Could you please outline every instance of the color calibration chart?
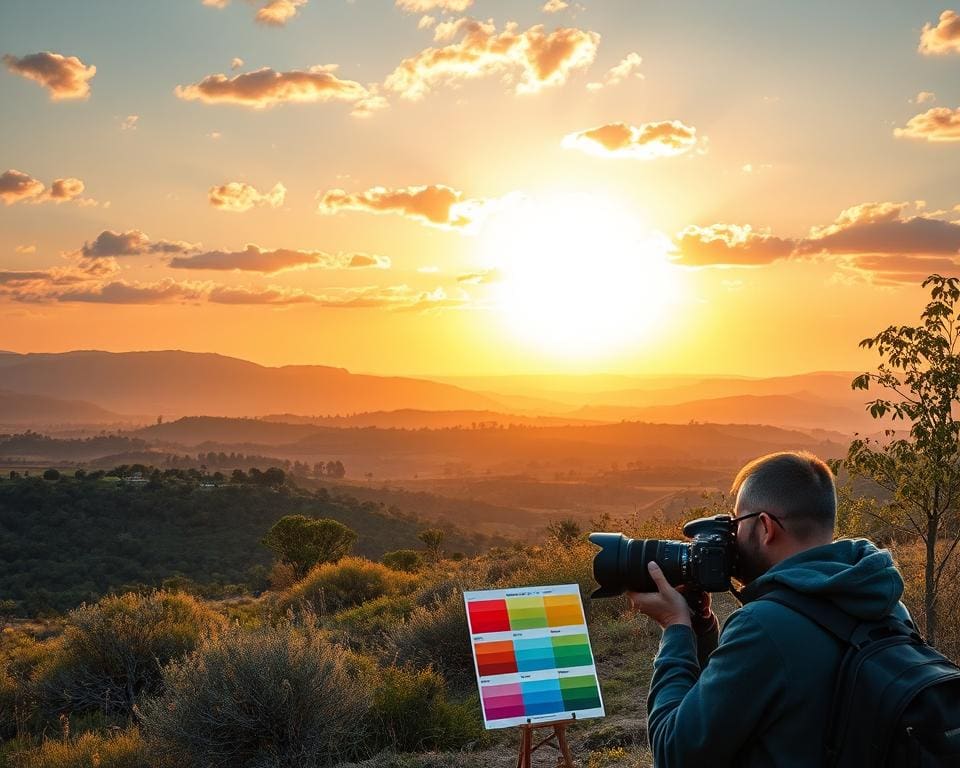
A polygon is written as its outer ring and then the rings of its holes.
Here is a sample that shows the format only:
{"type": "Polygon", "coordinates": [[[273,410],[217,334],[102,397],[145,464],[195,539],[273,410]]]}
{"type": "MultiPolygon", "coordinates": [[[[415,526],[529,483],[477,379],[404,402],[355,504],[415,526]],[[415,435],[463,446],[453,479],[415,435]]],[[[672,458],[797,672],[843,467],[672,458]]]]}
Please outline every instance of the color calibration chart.
{"type": "Polygon", "coordinates": [[[485,725],[489,729],[535,723],[603,716],[604,712],[578,585],[550,586],[464,592],[464,596],[485,725]]]}

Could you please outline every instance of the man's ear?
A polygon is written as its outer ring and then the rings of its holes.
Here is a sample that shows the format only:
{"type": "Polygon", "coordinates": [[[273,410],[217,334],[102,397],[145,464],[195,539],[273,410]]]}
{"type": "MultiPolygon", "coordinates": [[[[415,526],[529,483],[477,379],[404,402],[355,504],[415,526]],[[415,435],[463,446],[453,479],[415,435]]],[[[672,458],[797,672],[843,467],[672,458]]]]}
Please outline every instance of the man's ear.
{"type": "Polygon", "coordinates": [[[777,532],[776,529],[776,525],[771,517],[766,513],[760,514],[760,520],[762,521],[764,528],[761,539],[763,544],[769,546],[773,541],[777,532]]]}

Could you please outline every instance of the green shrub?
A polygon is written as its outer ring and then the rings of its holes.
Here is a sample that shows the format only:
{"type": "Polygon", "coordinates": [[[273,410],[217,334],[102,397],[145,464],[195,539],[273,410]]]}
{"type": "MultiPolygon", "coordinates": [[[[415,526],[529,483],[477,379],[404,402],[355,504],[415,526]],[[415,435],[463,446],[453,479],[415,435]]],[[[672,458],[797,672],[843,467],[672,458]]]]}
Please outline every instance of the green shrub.
{"type": "Polygon", "coordinates": [[[222,627],[224,623],[222,617],[191,596],[159,591],[144,595],[130,593],[105,598],[93,605],[84,605],[69,614],[66,628],[62,636],[50,644],[51,653],[37,665],[33,681],[43,714],[49,717],[64,712],[73,713],[98,710],[107,715],[129,716],[142,697],[158,691],[163,665],[191,651],[203,636],[222,627]]]}
{"type": "Polygon", "coordinates": [[[462,704],[451,703],[447,700],[444,678],[431,668],[419,670],[407,667],[389,666],[379,672],[377,688],[374,693],[374,718],[376,731],[385,741],[384,746],[393,750],[413,752],[436,749],[457,749],[481,737],[482,731],[478,712],[462,704]]]}
{"type": "Polygon", "coordinates": [[[347,557],[336,563],[329,563],[316,566],[300,581],[295,584],[281,596],[278,606],[280,610],[306,605],[321,615],[331,613],[388,595],[401,594],[415,586],[416,580],[415,576],[395,571],[382,564],[358,557],[347,557]]]}
{"type": "Polygon", "coordinates": [[[57,740],[47,739],[38,747],[22,751],[9,758],[12,768],[156,768],[157,763],[148,758],[147,750],[138,730],[134,728],[111,736],[92,733],[85,733],[73,739],[57,740]]]}
{"type": "Polygon", "coordinates": [[[164,693],[144,706],[147,736],[156,754],[167,755],[172,766],[218,768],[277,766],[304,768],[359,756],[368,736],[363,729],[370,719],[370,663],[328,642],[311,617],[298,626],[285,622],[247,632],[236,627],[206,639],[184,660],[170,664],[164,671],[164,693]]]}
{"type": "Polygon", "coordinates": [[[423,553],[410,549],[403,549],[385,553],[382,558],[382,563],[393,570],[408,572],[415,572],[420,569],[423,563],[423,553]]]}
{"type": "Polygon", "coordinates": [[[386,636],[399,624],[406,620],[416,606],[410,596],[384,596],[341,611],[326,619],[325,626],[329,629],[335,631],[345,644],[354,649],[371,649],[381,647],[386,636]]]}
{"type": "Polygon", "coordinates": [[[447,598],[414,610],[406,622],[397,626],[390,634],[386,650],[400,665],[409,664],[421,668],[431,666],[439,671],[455,690],[462,690],[474,684],[475,673],[462,594],[454,594],[447,598]]]}

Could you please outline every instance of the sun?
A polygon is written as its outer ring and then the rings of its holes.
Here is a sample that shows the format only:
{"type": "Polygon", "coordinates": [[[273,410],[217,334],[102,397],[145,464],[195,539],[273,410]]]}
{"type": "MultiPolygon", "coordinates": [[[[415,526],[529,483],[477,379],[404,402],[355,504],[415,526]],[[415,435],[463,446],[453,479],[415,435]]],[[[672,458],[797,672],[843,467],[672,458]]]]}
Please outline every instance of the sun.
{"type": "Polygon", "coordinates": [[[681,285],[680,269],[669,260],[670,241],[663,235],[646,229],[642,220],[617,203],[583,194],[519,200],[494,217],[484,230],[481,247],[483,261],[493,268],[495,277],[490,298],[510,333],[527,345],[551,356],[579,360],[609,357],[641,345],[669,323],[670,309],[677,301],[681,285]]]}

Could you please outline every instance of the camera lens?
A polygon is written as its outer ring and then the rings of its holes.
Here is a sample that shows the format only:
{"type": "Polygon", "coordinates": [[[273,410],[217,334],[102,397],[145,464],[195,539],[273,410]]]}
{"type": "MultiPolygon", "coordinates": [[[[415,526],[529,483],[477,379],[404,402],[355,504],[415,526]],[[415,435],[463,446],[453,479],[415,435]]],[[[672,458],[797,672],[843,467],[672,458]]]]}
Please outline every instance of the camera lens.
{"type": "Polygon", "coordinates": [[[601,586],[590,596],[594,598],[618,596],[625,591],[652,592],[658,590],[647,570],[648,562],[655,561],[664,573],[669,583],[675,586],[683,583],[688,573],[690,545],[682,542],[653,539],[631,539],[619,533],[590,533],[589,540],[600,547],[600,551],[595,555],[593,567],[595,580],[601,586]]]}

